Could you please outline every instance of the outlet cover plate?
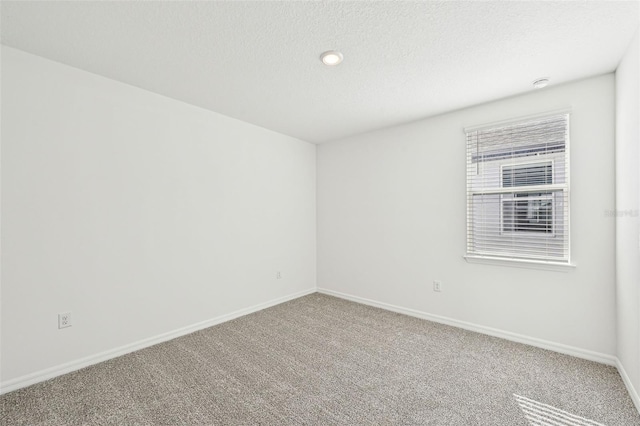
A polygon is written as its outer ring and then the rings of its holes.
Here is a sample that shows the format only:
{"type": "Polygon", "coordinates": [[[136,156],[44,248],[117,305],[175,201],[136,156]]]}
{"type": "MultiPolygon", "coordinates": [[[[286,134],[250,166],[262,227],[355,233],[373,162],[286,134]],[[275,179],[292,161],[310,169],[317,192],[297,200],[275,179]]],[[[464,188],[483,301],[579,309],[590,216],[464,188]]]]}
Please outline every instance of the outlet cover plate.
{"type": "Polygon", "coordinates": [[[72,326],[72,321],[71,312],[66,312],[64,313],[59,313],[58,316],[58,327],[59,329],[66,328],[72,326]]]}

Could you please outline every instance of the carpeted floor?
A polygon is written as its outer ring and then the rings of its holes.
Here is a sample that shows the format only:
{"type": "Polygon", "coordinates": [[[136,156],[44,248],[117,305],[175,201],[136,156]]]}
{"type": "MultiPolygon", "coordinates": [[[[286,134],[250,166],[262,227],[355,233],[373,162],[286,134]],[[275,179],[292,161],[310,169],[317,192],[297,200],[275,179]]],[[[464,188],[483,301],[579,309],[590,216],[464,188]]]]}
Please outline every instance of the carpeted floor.
{"type": "Polygon", "coordinates": [[[180,425],[505,425],[588,425],[627,426],[640,425],[640,419],[615,368],[318,294],[314,294],[14,392],[0,396],[0,425],[180,425]]]}

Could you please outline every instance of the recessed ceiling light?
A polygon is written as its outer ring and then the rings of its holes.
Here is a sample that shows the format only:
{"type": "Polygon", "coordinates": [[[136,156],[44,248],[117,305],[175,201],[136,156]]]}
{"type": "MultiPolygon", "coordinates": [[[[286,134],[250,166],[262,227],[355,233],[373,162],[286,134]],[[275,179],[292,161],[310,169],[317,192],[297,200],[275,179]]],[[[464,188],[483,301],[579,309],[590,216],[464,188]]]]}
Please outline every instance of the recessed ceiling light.
{"type": "Polygon", "coordinates": [[[533,83],[534,88],[539,89],[546,87],[549,83],[549,79],[547,78],[542,78],[535,80],[533,83]]]}
{"type": "Polygon", "coordinates": [[[343,59],[343,54],[337,51],[327,51],[323,53],[322,53],[320,57],[320,58],[325,65],[329,66],[333,66],[337,65],[341,63],[343,59]]]}

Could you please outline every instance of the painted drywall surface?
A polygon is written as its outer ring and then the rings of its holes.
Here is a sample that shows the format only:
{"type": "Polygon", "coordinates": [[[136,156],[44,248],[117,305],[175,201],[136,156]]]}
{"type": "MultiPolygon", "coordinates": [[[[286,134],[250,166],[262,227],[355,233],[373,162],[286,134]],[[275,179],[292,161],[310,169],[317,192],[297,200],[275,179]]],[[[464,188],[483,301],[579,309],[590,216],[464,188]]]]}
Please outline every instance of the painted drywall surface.
{"type": "Polygon", "coordinates": [[[2,382],[307,289],[315,288],[315,146],[311,144],[3,46],[2,56],[2,382]],[[72,311],[73,327],[57,330],[57,313],[72,311]]]}
{"type": "Polygon", "coordinates": [[[614,356],[616,348],[615,313],[615,219],[606,213],[614,207],[614,75],[609,74],[442,115],[413,123],[318,146],[318,287],[467,322],[614,356]],[[578,266],[570,272],[563,272],[466,263],[463,257],[466,245],[466,167],[464,127],[556,110],[571,106],[571,240],[572,260],[578,266]],[[432,280],[442,280],[443,291],[439,293],[433,291],[432,280]]]}
{"type": "Polygon", "coordinates": [[[640,93],[639,38],[637,34],[616,72],[616,209],[619,216],[616,217],[616,253],[618,357],[637,392],[640,391],[640,231],[639,223],[640,199],[640,109],[639,105],[640,93]]]}

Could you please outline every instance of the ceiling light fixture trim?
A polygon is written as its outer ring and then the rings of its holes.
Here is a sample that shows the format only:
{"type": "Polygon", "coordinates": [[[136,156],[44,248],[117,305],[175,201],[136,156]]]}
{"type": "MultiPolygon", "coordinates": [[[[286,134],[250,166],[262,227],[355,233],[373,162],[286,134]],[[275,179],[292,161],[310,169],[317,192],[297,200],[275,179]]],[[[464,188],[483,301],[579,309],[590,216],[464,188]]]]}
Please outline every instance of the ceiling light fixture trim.
{"type": "Polygon", "coordinates": [[[534,88],[539,89],[546,87],[549,83],[550,79],[546,77],[544,78],[540,78],[533,81],[533,84],[534,88]]]}
{"type": "Polygon", "coordinates": [[[343,59],[343,54],[340,52],[332,50],[324,52],[320,55],[320,58],[323,63],[324,64],[328,66],[335,66],[341,63],[343,59]]]}

